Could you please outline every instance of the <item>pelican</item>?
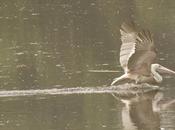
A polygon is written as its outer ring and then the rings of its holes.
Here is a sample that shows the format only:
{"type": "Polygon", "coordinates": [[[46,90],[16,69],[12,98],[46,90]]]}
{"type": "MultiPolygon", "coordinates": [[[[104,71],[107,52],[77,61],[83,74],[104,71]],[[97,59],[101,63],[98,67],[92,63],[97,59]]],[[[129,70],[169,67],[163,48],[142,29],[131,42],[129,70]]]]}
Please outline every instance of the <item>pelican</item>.
{"type": "Polygon", "coordinates": [[[120,50],[120,64],[124,71],[123,75],[119,77],[114,79],[111,85],[113,85],[117,82],[122,81],[126,79],[129,79],[133,81],[138,84],[139,83],[148,83],[152,84],[157,83],[161,83],[163,79],[161,75],[159,74],[165,74],[163,73],[171,74],[175,74],[175,71],[169,69],[157,63],[155,63],[156,57],[156,51],[152,36],[152,35],[149,30],[141,29],[143,30],[137,31],[136,27],[134,23],[126,24],[128,23],[122,23],[120,31],[122,44],[120,50]]]}

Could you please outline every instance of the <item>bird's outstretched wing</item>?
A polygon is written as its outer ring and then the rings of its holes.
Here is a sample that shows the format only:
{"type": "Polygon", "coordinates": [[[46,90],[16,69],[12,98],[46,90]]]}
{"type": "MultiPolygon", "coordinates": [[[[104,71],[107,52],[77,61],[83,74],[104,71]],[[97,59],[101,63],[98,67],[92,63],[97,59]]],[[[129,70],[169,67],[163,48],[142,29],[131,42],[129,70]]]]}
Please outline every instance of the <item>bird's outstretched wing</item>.
{"type": "Polygon", "coordinates": [[[152,36],[149,30],[141,30],[139,33],[136,29],[135,25],[130,23],[130,24],[123,23],[120,30],[122,43],[120,51],[120,63],[126,74],[126,72],[130,71],[141,74],[146,75],[150,73],[150,67],[151,65],[154,61],[156,57],[156,54],[154,44],[152,37],[152,36]]]}

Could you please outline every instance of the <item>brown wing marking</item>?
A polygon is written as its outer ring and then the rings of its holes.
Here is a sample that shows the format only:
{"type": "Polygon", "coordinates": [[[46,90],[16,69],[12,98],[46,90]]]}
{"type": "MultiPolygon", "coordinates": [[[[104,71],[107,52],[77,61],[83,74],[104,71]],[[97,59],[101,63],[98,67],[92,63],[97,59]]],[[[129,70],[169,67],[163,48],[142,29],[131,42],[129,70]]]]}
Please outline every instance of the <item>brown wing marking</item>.
{"type": "Polygon", "coordinates": [[[153,41],[152,36],[150,32],[151,31],[146,30],[142,30],[142,31],[138,33],[136,40],[135,52],[130,58],[128,62],[128,68],[129,70],[134,72],[137,73],[144,75],[149,75],[150,73],[151,64],[155,61],[156,56],[155,47],[153,41]]]}

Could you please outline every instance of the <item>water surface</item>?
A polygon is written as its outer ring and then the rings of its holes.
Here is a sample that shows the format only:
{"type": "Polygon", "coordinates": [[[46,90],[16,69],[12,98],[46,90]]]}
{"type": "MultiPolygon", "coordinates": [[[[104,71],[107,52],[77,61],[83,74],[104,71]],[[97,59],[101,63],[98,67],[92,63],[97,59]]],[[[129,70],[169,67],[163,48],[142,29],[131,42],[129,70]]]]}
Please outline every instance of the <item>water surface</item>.
{"type": "MultiPolygon", "coordinates": [[[[164,0],[100,0],[54,0],[50,1],[46,0],[14,0],[13,2],[9,0],[0,0],[0,87],[1,91],[16,90],[34,90],[71,88],[102,87],[108,86],[114,77],[120,76],[123,72],[118,62],[120,45],[121,45],[119,30],[121,23],[126,20],[131,19],[141,26],[150,29],[154,36],[154,40],[158,51],[158,62],[165,66],[175,70],[174,50],[175,32],[175,1],[171,0],[168,1],[164,0]]],[[[175,90],[174,86],[175,82],[174,79],[166,78],[160,87],[164,88],[162,92],[152,94],[151,98],[144,98],[124,101],[124,103],[110,94],[96,94],[46,95],[25,96],[21,97],[16,96],[10,97],[0,97],[0,127],[4,130],[101,130],[165,130],[175,130],[175,111],[174,96],[175,90]],[[160,98],[160,100],[155,100],[156,96],[160,98]],[[129,106],[126,105],[130,102],[129,106]]]]}

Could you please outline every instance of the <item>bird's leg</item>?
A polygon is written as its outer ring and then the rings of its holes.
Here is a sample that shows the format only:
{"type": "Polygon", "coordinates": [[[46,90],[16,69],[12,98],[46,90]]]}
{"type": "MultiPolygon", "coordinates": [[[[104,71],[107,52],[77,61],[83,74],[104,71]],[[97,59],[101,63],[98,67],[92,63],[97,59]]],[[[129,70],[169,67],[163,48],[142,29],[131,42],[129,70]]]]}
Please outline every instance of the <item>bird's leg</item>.
{"type": "Polygon", "coordinates": [[[121,76],[114,79],[113,78],[113,82],[110,84],[113,85],[117,82],[121,81],[129,77],[125,74],[121,76]]]}

